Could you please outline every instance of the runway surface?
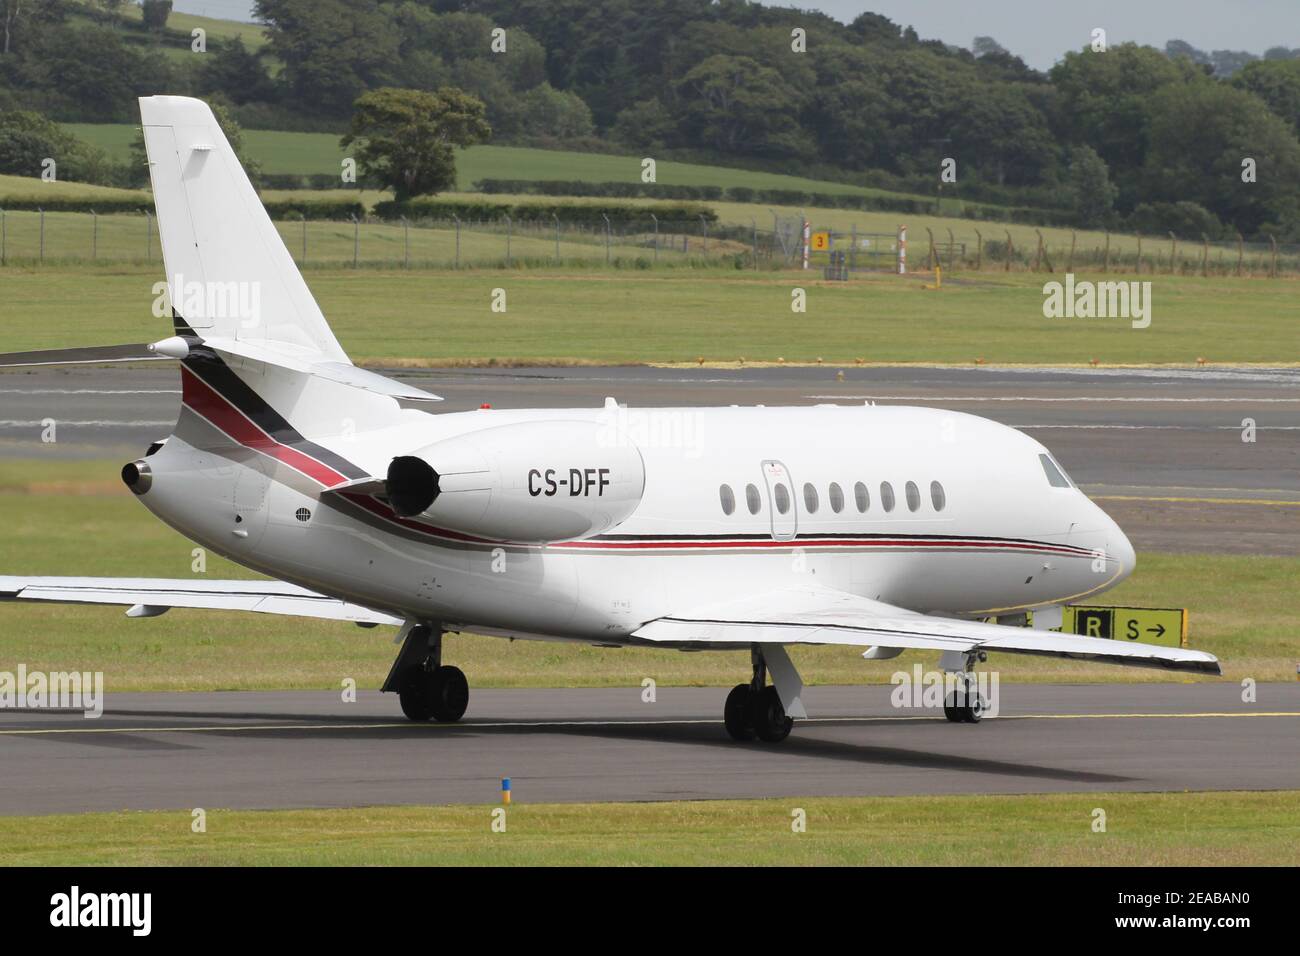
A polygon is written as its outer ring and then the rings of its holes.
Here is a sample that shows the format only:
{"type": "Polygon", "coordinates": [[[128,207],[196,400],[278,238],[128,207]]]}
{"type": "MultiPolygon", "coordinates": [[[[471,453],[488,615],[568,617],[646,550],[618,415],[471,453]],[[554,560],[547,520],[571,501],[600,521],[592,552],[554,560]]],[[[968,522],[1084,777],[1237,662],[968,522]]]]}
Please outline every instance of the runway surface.
{"type": "Polygon", "coordinates": [[[810,714],[781,745],[737,744],[727,738],[720,719],[725,689],[659,688],[657,702],[642,703],[640,689],[474,690],[466,719],[459,725],[415,725],[402,720],[395,697],[367,692],[349,705],[333,692],[111,694],[98,721],[67,713],[0,711],[0,813],[13,815],[125,809],[257,808],[497,802],[501,777],[511,777],[515,802],[645,801],[719,798],[976,793],[1300,789],[1300,684],[1259,685],[1257,704],[1243,704],[1236,683],[1207,682],[1194,684],[1001,685],[999,715],[974,726],[949,723],[933,710],[894,709],[888,686],[810,688],[805,697],[810,714]]]}
{"type": "MultiPolygon", "coordinates": [[[[974,413],[1023,429],[1045,443],[1084,489],[1117,519],[1140,550],[1300,555],[1300,369],[1035,369],[824,366],[815,368],[673,369],[641,367],[463,370],[396,370],[393,374],[447,398],[438,411],[474,409],[486,402],[497,408],[599,406],[607,395],[631,406],[849,403],[924,404],[974,413]],[[1256,426],[1253,443],[1241,440],[1247,418],[1256,426]]],[[[173,366],[22,367],[0,371],[0,457],[129,460],[170,430],[179,400],[178,374],[173,366]],[[40,440],[46,419],[58,422],[56,443],[40,440]]]]}

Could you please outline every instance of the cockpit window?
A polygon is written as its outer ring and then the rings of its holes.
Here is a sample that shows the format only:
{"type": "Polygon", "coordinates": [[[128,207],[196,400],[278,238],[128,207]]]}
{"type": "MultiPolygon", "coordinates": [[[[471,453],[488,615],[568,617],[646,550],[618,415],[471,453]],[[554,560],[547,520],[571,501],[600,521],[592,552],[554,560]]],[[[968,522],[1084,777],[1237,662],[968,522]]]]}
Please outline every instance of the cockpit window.
{"type": "Polygon", "coordinates": [[[1051,457],[1046,454],[1039,454],[1039,459],[1051,487],[1064,488],[1072,487],[1070,480],[1051,457]]]}

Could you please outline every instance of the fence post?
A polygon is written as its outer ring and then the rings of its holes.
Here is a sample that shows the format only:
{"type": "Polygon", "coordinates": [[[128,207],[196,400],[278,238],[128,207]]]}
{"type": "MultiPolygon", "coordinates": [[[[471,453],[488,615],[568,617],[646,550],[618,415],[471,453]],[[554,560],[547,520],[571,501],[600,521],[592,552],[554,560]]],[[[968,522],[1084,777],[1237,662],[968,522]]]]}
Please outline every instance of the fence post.
{"type": "Polygon", "coordinates": [[[39,236],[39,261],[43,262],[44,254],[44,250],[45,216],[43,208],[38,208],[40,225],[39,236]]]}
{"type": "Polygon", "coordinates": [[[1140,275],[1142,263],[1142,235],[1139,231],[1136,235],[1137,241],[1137,256],[1135,273],[1140,275]]]}
{"type": "Polygon", "coordinates": [[[404,268],[409,270],[409,223],[405,216],[400,217],[402,222],[404,231],[404,268]]]}
{"type": "Polygon", "coordinates": [[[504,215],[507,227],[506,236],[506,267],[509,268],[511,264],[511,249],[512,227],[512,218],[507,214],[504,215]]]}
{"type": "Polygon", "coordinates": [[[1109,271],[1110,239],[1109,228],[1105,232],[1105,241],[1103,263],[1103,274],[1107,274],[1109,271]]]}
{"type": "Polygon", "coordinates": [[[659,246],[659,222],[656,215],[650,213],[653,223],[653,244],[654,248],[653,255],[653,260],[657,265],[659,246]]]}
{"type": "Polygon", "coordinates": [[[1244,254],[1244,236],[1238,231],[1238,258],[1236,270],[1236,274],[1239,278],[1242,273],[1243,260],[1244,254]]]}
{"type": "Polygon", "coordinates": [[[1201,271],[1202,277],[1206,277],[1208,274],[1207,270],[1208,266],[1208,235],[1202,232],[1203,246],[1202,266],[1201,271]]]}
{"type": "Polygon", "coordinates": [[[1171,274],[1176,274],[1175,263],[1177,243],[1177,239],[1174,233],[1171,230],[1168,234],[1171,240],[1171,251],[1170,270],[1171,274]]]}
{"type": "Polygon", "coordinates": [[[1043,238],[1040,230],[1035,229],[1038,239],[1033,271],[1035,272],[1039,271],[1043,252],[1043,238]]]}
{"type": "Polygon", "coordinates": [[[90,212],[92,216],[92,262],[97,260],[97,215],[93,209],[90,212]]]}
{"type": "Polygon", "coordinates": [[[906,274],[906,262],[907,226],[901,223],[898,228],[897,243],[897,274],[902,275],[906,274]]]}
{"type": "Polygon", "coordinates": [[[353,263],[354,269],[358,267],[359,261],[359,221],[355,215],[349,214],[354,226],[354,259],[353,263]]]}
{"type": "Polygon", "coordinates": [[[928,253],[929,267],[932,272],[936,265],[936,252],[933,234],[931,229],[927,225],[926,229],[929,240],[929,248],[928,253]]]}
{"type": "Polygon", "coordinates": [[[152,262],[152,217],[147,208],[144,212],[146,217],[146,243],[147,261],[152,262]]]}
{"type": "Polygon", "coordinates": [[[856,222],[851,225],[851,244],[849,256],[849,269],[851,273],[854,270],[856,262],[857,237],[856,230],[856,222]]]}
{"type": "Polygon", "coordinates": [[[1072,230],[1071,235],[1071,243],[1069,256],[1067,264],[1067,273],[1073,272],[1073,262],[1076,250],[1077,234],[1075,230],[1072,230]]]}
{"type": "Polygon", "coordinates": [[[1274,236],[1269,233],[1269,238],[1271,245],[1272,258],[1271,273],[1271,277],[1277,278],[1278,273],[1277,267],[1278,251],[1278,245],[1274,236]]]}
{"type": "Polygon", "coordinates": [[[754,268],[757,272],[758,266],[758,243],[756,219],[751,217],[753,258],[754,268]]]}
{"type": "Polygon", "coordinates": [[[1039,232],[1039,242],[1042,253],[1042,259],[1046,266],[1048,272],[1054,274],[1054,267],[1050,258],[1050,253],[1046,250],[1042,236],[1040,231],[1035,230],[1039,232]]]}
{"type": "Polygon", "coordinates": [[[302,263],[304,267],[307,262],[307,250],[308,246],[307,231],[307,219],[305,213],[302,222],[302,235],[301,239],[302,251],[302,263]]]}
{"type": "Polygon", "coordinates": [[[605,224],[606,250],[606,264],[610,265],[611,246],[610,223],[609,217],[605,214],[601,214],[605,224]]]}
{"type": "Polygon", "coordinates": [[[949,241],[949,258],[948,267],[951,273],[953,269],[953,258],[955,250],[955,239],[951,228],[947,229],[949,241]]]}
{"type": "Polygon", "coordinates": [[[0,207],[0,265],[6,265],[6,237],[5,211],[0,207]]]}
{"type": "Polygon", "coordinates": [[[708,243],[707,223],[702,213],[699,217],[702,225],[703,245],[703,255],[707,260],[708,250],[707,241],[708,243]]]}
{"type": "Polygon", "coordinates": [[[1014,253],[1014,244],[1009,230],[1006,231],[1007,243],[1007,257],[1004,271],[1010,272],[1011,260],[1014,253]]]}
{"type": "Polygon", "coordinates": [[[982,234],[979,229],[974,229],[977,237],[977,259],[975,268],[977,272],[982,268],[982,234]]]}
{"type": "Polygon", "coordinates": [[[453,218],[455,222],[455,256],[454,263],[456,268],[459,268],[460,258],[460,232],[461,224],[457,215],[453,213],[453,218]]]}

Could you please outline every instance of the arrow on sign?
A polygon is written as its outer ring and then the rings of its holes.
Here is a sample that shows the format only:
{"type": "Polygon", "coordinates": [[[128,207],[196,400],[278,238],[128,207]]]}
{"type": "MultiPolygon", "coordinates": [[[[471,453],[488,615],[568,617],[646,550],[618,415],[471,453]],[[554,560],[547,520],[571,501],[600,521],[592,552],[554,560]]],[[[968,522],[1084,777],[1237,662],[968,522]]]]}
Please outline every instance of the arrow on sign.
{"type": "Polygon", "coordinates": [[[1158,625],[1154,628],[1150,628],[1146,629],[1148,633],[1155,633],[1158,638],[1164,635],[1166,629],[1162,625],[1158,625]]]}

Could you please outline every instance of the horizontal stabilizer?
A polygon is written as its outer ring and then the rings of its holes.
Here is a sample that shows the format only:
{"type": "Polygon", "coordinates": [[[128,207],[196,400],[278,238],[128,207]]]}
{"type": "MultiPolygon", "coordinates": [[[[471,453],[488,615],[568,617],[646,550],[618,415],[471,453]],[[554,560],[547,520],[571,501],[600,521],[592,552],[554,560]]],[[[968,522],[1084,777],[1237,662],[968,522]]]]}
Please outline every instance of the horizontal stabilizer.
{"type": "Polygon", "coordinates": [[[0,353],[0,367],[147,362],[166,360],[167,357],[150,352],[147,343],[136,344],[84,347],[5,353],[0,353]]]}

